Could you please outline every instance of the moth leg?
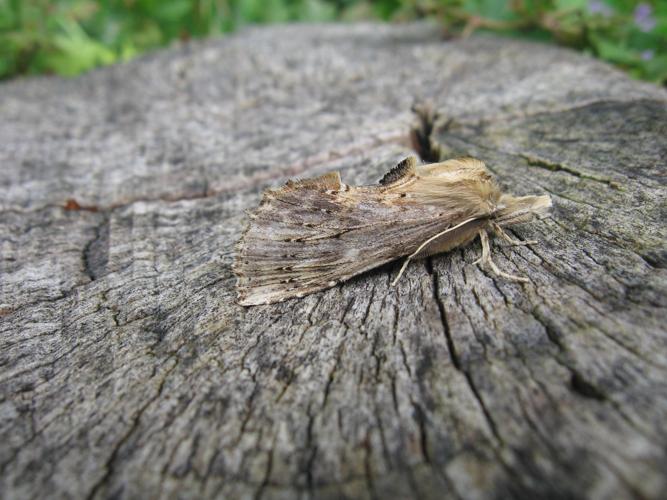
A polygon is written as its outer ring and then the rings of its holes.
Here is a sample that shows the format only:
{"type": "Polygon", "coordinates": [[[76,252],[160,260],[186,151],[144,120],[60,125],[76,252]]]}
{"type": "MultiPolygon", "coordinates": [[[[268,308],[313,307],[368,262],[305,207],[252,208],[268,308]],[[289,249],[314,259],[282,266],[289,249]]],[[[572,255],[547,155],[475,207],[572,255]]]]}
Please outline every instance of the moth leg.
{"type": "Polygon", "coordinates": [[[490,259],[490,248],[488,236],[487,232],[484,230],[480,230],[478,234],[479,234],[480,239],[482,247],[482,255],[478,259],[473,262],[473,265],[480,265],[480,267],[487,264],[490,259]]]}
{"type": "Polygon", "coordinates": [[[482,256],[473,263],[481,265],[479,267],[488,266],[493,272],[493,273],[510,281],[521,282],[530,282],[527,278],[506,273],[499,269],[491,257],[490,244],[488,234],[486,230],[480,230],[479,233],[480,239],[482,246],[482,256]]]}
{"type": "Polygon", "coordinates": [[[536,240],[528,240],[524,241],[515,239],[505,232],[500,225],[494,222],[492,225],[494,232],[504,240],[513,246],[530,245],[536,244],[539,242],[536,240]]]}
{"type": "Polygon", "coordinates": [[[420,253],[428,244],[444,235],[453,231],[475,220],[475,218],[470,218],[460,223],[441,232],[436,234],[425,241],[411,254],[406,258],[396,277],[390,285],[394,287],[402,275],[410,261],[414,258],[420,254],[420,253]]]}

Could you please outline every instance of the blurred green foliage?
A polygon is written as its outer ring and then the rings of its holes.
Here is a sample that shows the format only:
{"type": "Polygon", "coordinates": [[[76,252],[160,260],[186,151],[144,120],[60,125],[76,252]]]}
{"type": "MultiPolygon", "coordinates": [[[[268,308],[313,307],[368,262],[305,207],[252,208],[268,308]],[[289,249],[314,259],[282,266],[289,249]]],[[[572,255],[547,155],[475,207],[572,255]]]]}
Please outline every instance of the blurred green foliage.
{"type": "Polygon", "coordinates": [[[544,40],[571,46],[618,65],[637,77],[665,84],[667,80],[667,1],[601,0],[97,0],[0,0],[0,79],[22,74],[56,73],[62,75],[76,75],[100,65],[126,60],[153,48],[166,45],[173,40],[222,34],[252,23],[378,19],[393,21],[433,18],[440,22],[446,34],[453,36],[466,36],[477,30],[500,32],[512,36],[544,40]]]}

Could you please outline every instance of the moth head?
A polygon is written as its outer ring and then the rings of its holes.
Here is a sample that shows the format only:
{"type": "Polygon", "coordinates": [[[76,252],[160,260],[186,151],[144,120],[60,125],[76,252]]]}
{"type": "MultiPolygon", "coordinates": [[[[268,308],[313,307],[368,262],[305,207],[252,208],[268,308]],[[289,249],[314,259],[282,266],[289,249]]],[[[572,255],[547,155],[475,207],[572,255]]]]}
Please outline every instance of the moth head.
{"type": "Polygon", "coordinates": [[[541,218],[547,215],[552,204],[551,198],[547,195],[539,196],[529,196],[517,197],[510,195],[501,195],[497,208],[493,215],[493,220],[501,226],[507,226],[530,221],[537,217],[541,218]]]}

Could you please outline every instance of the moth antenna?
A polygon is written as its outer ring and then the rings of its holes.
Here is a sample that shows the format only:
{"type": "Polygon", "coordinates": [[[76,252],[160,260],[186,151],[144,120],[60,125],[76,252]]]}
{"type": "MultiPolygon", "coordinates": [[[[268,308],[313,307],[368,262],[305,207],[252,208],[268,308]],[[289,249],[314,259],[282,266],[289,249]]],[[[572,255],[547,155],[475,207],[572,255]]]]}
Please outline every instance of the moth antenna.
{"type": "Polygon", "coordinates": [[[431,237],[425,241],[411,254],[407,257],[402,266],[397,276],[390,285],[394,287],[402,275],[410,261],[417,255],[419,254],[424,247],[434,240],[472,221],[476,220],[476,218],[470,218],[458,224],[431,237]]]}
{"type": "Polygon", "coordinates": [[[504,278],[510,281],[521,282],[526,283],[530,281],[527,278],[513,275],[508,273],[506,273],[499,269],[491,257],[490,244],[488,234],[486,230],[480,230],[479,235],[482,246],[482,256],[472,264],[478,264],[481,266],[488,265],[495,274],[504,278]]]}
{"type": "Polygon", "coordinates": [[[511,245],[516,246],[527,245],[531,245],[539,243],[537,240],[518,240],[513,238],[504,231],[500,225],[494,222],[492,223],[492,227],[495,233],[511,245]]]}

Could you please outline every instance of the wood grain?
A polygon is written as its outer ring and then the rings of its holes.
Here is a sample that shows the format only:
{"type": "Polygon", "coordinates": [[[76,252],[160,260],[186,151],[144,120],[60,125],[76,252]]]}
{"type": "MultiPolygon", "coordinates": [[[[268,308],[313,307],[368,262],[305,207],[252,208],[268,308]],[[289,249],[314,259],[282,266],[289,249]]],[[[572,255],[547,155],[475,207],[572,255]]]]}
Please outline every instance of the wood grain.
{"type": "Polygon", "coordinates": [[[18,80],[0,85],[0,489],[6,498],[659,498],[667,486],[667,391],[665,165],[667,154],[667,93],[584,56],[558,48],[487,37],[445,42],[429,25],[306,25],[253,29],[222,39],[179,46],[72,80],[48,77],[18,80]],[[388,284],[400,263],[391,264],[326,291],[276,305],[243,308],[234,304],[233,247],[245,226],[245,210],[257,206],[262,190],[293,177],[310,177],[337,169],[348,184],[372,183],[407,153],[411,104],[427,98],[452,122],[433,133],[443,151],[480,157],[495,174],[503,188],[517,194],[549,193],[554,201],[554,218],[513,229],[515,236],[543,242],[532,249],[496,246],[496,260],[503,269],[532,278],[528,285],[499,281],[471,264],[480,252],[478,244],[411,265],[395,289],[388,284]]]}

